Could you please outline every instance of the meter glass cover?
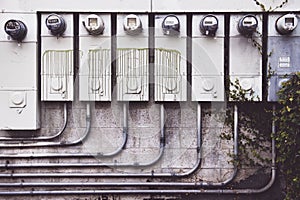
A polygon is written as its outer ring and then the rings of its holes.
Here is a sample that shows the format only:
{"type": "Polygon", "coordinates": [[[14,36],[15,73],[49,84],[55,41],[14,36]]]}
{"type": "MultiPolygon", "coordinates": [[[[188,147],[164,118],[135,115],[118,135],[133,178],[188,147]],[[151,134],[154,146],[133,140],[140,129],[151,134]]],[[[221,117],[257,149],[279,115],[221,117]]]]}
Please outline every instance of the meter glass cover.
{"type": "Polygon", "coordinates": [[[294,25],[294,18],[285,18],[285,23],[288,24],[294,25]]]}
{"type": "Polygon", "coordinates": [[[88,21],[89,26],[94,27],[96,27],[98,25],[97,20],[97,18],[89,18],[88,21]]]}
{"type": "Polygon", "coordinates": [[[127,26],[132,27],[136,26],[137,23],[136,18],[128,18],[127,21],[127,26]]]}

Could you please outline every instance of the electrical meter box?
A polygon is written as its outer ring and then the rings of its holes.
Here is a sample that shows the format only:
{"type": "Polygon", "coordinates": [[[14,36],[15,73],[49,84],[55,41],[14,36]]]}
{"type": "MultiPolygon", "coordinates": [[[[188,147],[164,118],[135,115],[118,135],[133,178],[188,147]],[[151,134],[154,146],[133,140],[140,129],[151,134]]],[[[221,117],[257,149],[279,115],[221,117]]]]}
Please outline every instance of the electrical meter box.
{"type": "Polygon", "coordinates": [[[111,16],[108,14],[100,14],[96,13],[94,14],[80,14],[79,19],[79,57],[80,61],[79,78],[79,100],[84,101],[111,101],[111,16]]]}
{"type": "Polygon", "coordinates": [[[164,15],[155,15],[155,36],[154,40],[155,52],[155,101],[187,101],[187,64],[186,66],[187,60],[186,48],[187,42],[187,34],[186,15],[179,15],[168,14],[164,15]]]}
{"type": "Polygon", "coordinates": [[[41,26],[41,101],[73,101],[73,93],[74,61],[74,45],[73,14],[42,14],[40,28],[41,26]]]}
{"type": "Polygon", "coordinates": [[[149,54],[149,42],[148,15],[142,14],[118,14],[117,17],[117,32],[116,36],[117,44],[117,54],[116,60],[117,68],[116,72],[117,80],[117,101],[149,101],[149,54]]]}
{"type": "Polygon", "coordinates": [[[0,72],[0,108],[1,112],[0,119],[0,130],[37,130],[40,126],[38,92],[38,82],[37,55],[38,51],[37,44],[38,35],[37,34],[37,15],[34,13],[24,13],[20,14],[16,13],[2,13],[0,15],[0,56],[0,61],[1,65],[0,72]]]}
{"type": "Polygon", "coordinates": [[[300,45],[300,28],[298,22],[299,16],[292,14],[269,14],[268,31],[268,68],[269,66],[268,73],[269,80],[268,87],[268,101],[278,101],[277,93],[281,87],[282,83],[288,80],[290,75],[296,72],[300,71],[300,67],[299,65],[300,61],[299,52],[298,50],[300,45]]]}
{"type": "MultiPolygon", "coordinates": [[[[241,87],[246,93],[246,97],[250,99],[257,100],[262,100],[262,15],[243,14],[230,15],[230,33],[229,44],[230,42],[229,51],[229,73],[231,85],[230,86],[230,94],[235,93],[235,86],[241,87]]],[[[235,99],[230,99],[231,101],[235,99]]]]}
{"type": "Polygon", "coordinates": [[[225,35],[224,30],[224,15],[214,15],[206,14],[202,15],[201,14],[197,15],[193,15],[192,26],[192,101],[224,101],[225,92],[224,87],[224,39],[225,35]]]}

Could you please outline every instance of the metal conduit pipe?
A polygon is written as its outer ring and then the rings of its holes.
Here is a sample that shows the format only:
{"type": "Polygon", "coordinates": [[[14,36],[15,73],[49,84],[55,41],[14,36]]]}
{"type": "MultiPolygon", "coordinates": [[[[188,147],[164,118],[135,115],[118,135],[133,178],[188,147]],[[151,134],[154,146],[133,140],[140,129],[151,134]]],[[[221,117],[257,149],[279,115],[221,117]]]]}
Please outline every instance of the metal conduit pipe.
{"type": "MultiPolygon", "coordinates": [[[[201,132],[201,107],[198,103],[197,112],[197,155],[197,159],[196,163],[193,168],[186,172],[182,173],[154,173],[153,171],[148,173],[130,173],[132,174],[126,173],[109,173],[101,174],[103,173],[83,174],[84,173],[77,174],[71,173],[64,174],[60,173],[56,174],[11,174],[0,174],[0,177],[21,177],[25,178],[44,177],[78,177],[123,177],[168,177],[173,176],[180,177],[187,176],[195,172],[199,167],[201,163],[201,137],[202,139],[201,132]]],[[[161,132],[160,145],[160,152],[158,157],[154,160],[150,162],[146,163],[65,163],[67,164],[61,163],[57,164],[55,163],[51,163],[42,165],[38,163],[36,164],[8,164],[0,165],[0,167],[6,168],[22,168],[45,167],[56,167],[54,168],[61,167],[144,167],[153,165],[160,160],[163,154],[165,143],[165,136],[164,123],[165,119],[164,112],[164,107],[161,103],[160,110],[160,128],[161,132]]]]}
{"type": "MultiPolygon", "coordinates": [[[[158,156],[153,160],[149,162],[143,163],[136,163],[138,162],[130,163],[116,163],[118,162],[110,163],[45,163],[43,164],[39,163],[31,164],[33,163],[25,164],[10,164],[8,163],[0,165],[0,168],[35,168],[48,167],[46,168],[53,167],[57,168],[60,167],[145,167],[153,165],[159,161],[163,155],[165,146],[165,142],[164,119],[164,108],[162,104],[160,109],[161,117],[161,123],[160,127],[161,131],[160,138],[160,151],[158,156]]],[[[95,155],[87,154],[75,154],[71,156],[73,154],[68,154],[68,156],[73,157],[92,157],[99,156],[99,154],[93,154],[95,155]]],[[[18,154],[14,155],[9,155],[1,157],[1,158],[9,156],[11,157],[18,158],[22,157],[23,158],[22,154],[18,154]]],[[[51,157],[66,157],[66,155],[62,154],[51,154],[50,158],[51,157]]],[[[49,158],[49,154],[41,154],[41,156],[39,157],[45,158],[49,158]]],[[[127,116],[124,119],[125,129],[127,129],[127,116]]],[[[127,109],[125,104],[124,108],[123,106],[125,112],[123,112],[127,115],[127,109]]],[[[29,155],[31,156],[25,158],[36,158],[36,155],[29,155]]],[[[2,176],[7,176],[4,174],[0,174],[0,178],[2,176]]],[[[132,174],[132,176],[136,176],[136,174],[132,174]]],[[[103,175],[107,176],[107,173],[103,175]]],[[[35,175],[33,174],[32,174],[28,176],[35,175]]],[[[127,134],[126,130],[124,132],[127,134]]],[[[101,156],[103,155],[102,153],[101,156]]],[[[146,174],[141,174],[144,175],[146,174]]]]}
{"type": "Polygon", "coordinates": [[[85,140],[88,135],[90,131],[91,124],[90,105],[88,102],[86,105],[86,128],[84,134],[78,139],[74,141],[68,142],[69,141],[51,142],[45,142],[27,143],[9,144],[0,144],[0,148],[23,148],[42,147],[63,147],[76,145],[80,143],[85,140]]]}
{"type": "MultiPolygon", "coordinates": [[[[200,166],[201,162],[201,149],[202,143],[201,138],[202,140],[201,121],[202,123],[201,116],[201,106],[202,105],[198,104],[197,109],[197,159],[196,163],[193,168],[186,172],[178,174],[179,173],[156,173],[152,172],[148,174],[142,173],[144,174],[129,174],[125,173],[121,174],[103,174],[101,175],[105,177],[109,176],[112,177],[118,177],[122,176],[131,177],[144,177],[148,176],[157,177],[169,177],[171,176],[182,177],[190,175],[196,171],[200,166]]],[[[165,118],[164,113],[164,109],[163,105],[161,105],[160,110],[161,128],[160,126],[161,132],[162,133],[164,133],[164,124],[165,118]]],[[[28,178],[25,174],[6,174],[5,177],[18,177],[20,176],[28,178]]],[[[69,174],[54,174],[50,174],[50,177],[59,177],[64,176],[69,177],[69,174]]],[[[78,176],[76,175],[73,177],[85,177],[89,175],[87,174],[78,174],[78,176]]],[[[92,174],[93,178],[94,176],[99,177],[100,174],[92,174]]],[[[164,141],[164,134],[162,134],[161,141],[164,141]]],[[[77,167],[84,166],[81,164],[76,164],[77,167]]],[[[34,174],[30,174],[29,177],[34,178],[34,174]]],[[[73,185],[77,185],[80,183],[76,183],[73,185]]],[[[161,145],[162,148],[165,145],[161,145]]],[[[95,167],[93,164],[91,167],[95,167]]],[[[92,183],[88,185],[93,185],[93,183],[92,183]]],[[[134,165],[137,166],[142,166],[140,165],[134,165]]],[[[48,174],[47,177],[49,177],[48,174]]],[[[29,166],[32,167],[34,166],[29,166]]],[[[1,173],[0,176],[1,178],[1,173]]],[[[1,184],[0,187],[2,186],[1,184]]]]}
{"type": "Polygon", "coordinates": [[[0,141],[16,141],[20,140],[25,141],[32,141],[45,140],[49,140],[54,139],[61,135],[64,131],[67,125],[68,117],[67,103],[64,103],[64,123],[60,131],[55,134],[50,136],[46,136],[30,137],[22,137],[24,138],[16,137],[0,137],[0,141]]]}
{"type": "MultiPolygon", "coordinates": [[[[264,192],[268,190],[272,186],[275,181],[276,173],[276,165],[275,161],[276,157],[275,146],[275,141],[272,137],[272,158],[271,177],[268,183],[264,186],[260,188],[256,189],[199,189],[169,190],[163,189],[159,190],[155,189],[139,190],[93,190],[69,190],[61,191],[63,190],[41,191],[32,190],[28,191],[4,191],[0,192],[0,195],[72,195],[105,194],[157,194],[155,195],[164,194],[178,194],[182,193],[187,194],[256,194],[264,192]]],[[[0,184],[3,187],[12,187],[19,186],[29,186],[27,187],[35,186],[39,186],[43,187],[48,186],[85,186],[89,184],[92,186],[165,186],[165,183],[160,182],[156,183],[152,182],[145,183],[5,183],[0,184]]],[[[185,187],[178,183],[166,183],[170,186],[176,186],[185,187]]],[[[272,131],[275,132],[275,123],[273,120],[272,127],[272,131]]],[[[194,182],[193,186],[205,186],[203,185],[198,185],[194,182]]],[[[275,114],[275,105],[273,108],[273,114],[275,114]]]]}
{"type": "MultiPolygon", "coordinates": [[[[5,178],[11,177],[18,178],[30,178],[53,177],[107,177],[161,177],[182,177],[187,176],[195,172],[199,168],[201,161],[201,140],[202,136],[201,125],[201,105],[198,103],[197,112],[197,163],[192,169],[187,172],[178,174],[179,173],[156,173],[152,172],[147,174],[147,173],[138,174],[136,173],[129,174],[127,173],[104,173],[106,174],[100,173],[87,174],[79,173],[73,174],[67,173],[59,173],[29,174],[0,174],[0,177],[5,178]]],[[[235,166],[233,175],[228,179],[222,182],[218,183],[210,183],[209,186],[222,186],[228,184],[235,176],[237,171],[235,166]]],[[[164,108],[161,104],[161,132],[164,133],[164,108]]],[[[234,144],[236,146],[238,145],[237,140],[237,128],[235,128],[234,139],[235,137],[234,144]]],[[[235,120],[237,120],[237,107],[235,110],[235,120]]],[[[206,183],[200,183],[203,185],[209,185],[206,183]]],[[[237,154],[237,147],[235,152],[233,153],[237,154]]],[[[234,125],[237,126],[237,121],[234,125]]],[[[196,184],[192,184],[193,186],[196,184]]],[[[137,166],[139,165],[134,165],[137,166]]],[[[185,184],[187,183],[182,183],[185,184]]]]}
{"type": "Polygon", "coordinates": [[[128,136],[127,114],[127,108],[125,102],[123,105],[123,139],[122,143],[119,148],[114,151],[115,152],[107,153],[99,153],[93,154],[81,153],[77,154],[71,153],[58,153],[60,154],[55,153],[51,154],[52,153],[36,154],[4,154],[0,155],[0,158],[63,158],[61,157],[66,158],[71,157],[69,158],[80,157],[111,157],[116,155],[122,151],[122,149],[124,149],[127,142],[128,136]]]}
{"type": "MultiPolygon", "coordinates": [[[[127,104],[125,103],[123,103],[123,132],[122,130],[123,136],[123,140],[121,145],[114,151],[110,153],[92,154],[86,154],[85,158],[86,157],[96,157],[94,156],[101,157],[110,157],[114,156],[118,154],[124,149],[125,149],[126,144],[128,139],[128,113],[127,104]]],[[[72,155],[68,156],[71,157],[72,157],[72,155]]],[[[78,156],[81,157],[83,156],[78,156]]]]}

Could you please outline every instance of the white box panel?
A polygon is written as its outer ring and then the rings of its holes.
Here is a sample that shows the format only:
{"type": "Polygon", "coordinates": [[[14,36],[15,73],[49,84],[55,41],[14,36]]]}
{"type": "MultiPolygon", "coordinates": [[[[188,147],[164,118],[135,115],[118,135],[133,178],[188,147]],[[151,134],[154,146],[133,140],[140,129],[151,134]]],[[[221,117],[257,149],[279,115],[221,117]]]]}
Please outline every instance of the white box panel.
{"type": "Polygon", "coordinates": [[[225,96],[224,93],[224,76],[192,76],[192,100],[195,101],[224,101],[225,96]]]}
{"type": "Polygon", "coordinates": [[[214,15],[218,21],[218,28],[214,36],[207,36],[202,34],[200,30],[199,25],[201,21],[206,15],[193,15],[192,34],[192,101],[224,101],[225,96],[224,81],[224,36],[225,38],[224,29],[224,15],[214,15]]]}
{"type": "Polygon", "coordinates": [[[38,93],[38,80],[37,57],[37,14],[28,14],[4,13],[0,13],[0,27],[2,27],[0,34],[0,61],[1,65],[0,74],[0,108],[1,112],[0,119],[0,130],[35,130],[40,127],[38,93]],[[5,23],[11,19],[23,21],[27,28],[27,33],[25,38],[19,45],[18,42],[13,40],[3,29],[5,23]]]}
{"type": "Polygon", "coordinates": [[[270,55],[268,58],[268,95],[268,101],[278,101],[278,97],[277,93],[282,87],[282,83],[290,79],[291,75],[292,74],[300,71],[300,65],[299,67],[300,59],[299,54],[300,36],[299,15],[294,16],[297,17],[293,21],[294,28],[290,26],[284,26],[279,21],[289,23],[286,19],[291,18],[294,14],[273,14],[275,13],[269,15],[268,22],[268,55],[270,55]],[[284,35],[282,35],[276,30],[277,26],[281,27],[281,31],[283,27],[291,27],[288,29],[292,32],[288,32],[284,35]]]}
{"type": "Polygon", "coordinates": [[[49,14],[42,14],[41,21],[41,60],[42,64],[41,69],[41,86],[42,84],[41,99],[43,101],[73,101],[73,79],[74,73],[73,42],[74,33],[73,28],[73,14],[59,14],[64,18],[66,22],[66,30],[62,36],[58,37],[52,35],[46,26],[45,21],[49,14]]]}
{"type": "Polygon", "coordinates": [[[38,96],[37,91],[24,90],[6,91],[0,90],[0,103],[1,107],[0,124],[0,130],[35,130],[40,128],[39,107],[38,96]]]}
{"type": "MultiPolygon", "coordinates": [[[[248,38],[240,34],[237,29],[239,20],[246,15],[237,14],[239,15],[230,15],[230,32],[229,67],[229,72],[230,80],[233,84],[237,79],[244,90],[252,89],[254,92],[253,97],[259,97],[254,99],[262,100],[262,56],[261,49],[257,46],[254,45],[255,43],[262,44],[261,38],[262,28],[262,15],[255,15],[258,21],[257,31],[253,34],[252,38],[248,38]]],[[[230,91],[234,90],[234,86],[230,86],[230,91]]]]}
{"type": "Polygon", "coordinates": [[[148,24],[148,15],[137,15],[142,25],[142,29],[141,32],[133,35],[128,34],[124,29],[124,20],[127,15],[125,14],[121,14],[117,16],[117,57],[116,61],[117,65],[117,70],[116,74],[117,78],[117,101],[145,101],[149,100],[149,77],[148,46],[149,35],[148,24]]]}
{"type": "Polygon", "coordinates": [[[98,35],[90,35],[84,26],[83,23],[89,14],[80,14],[79,21],[79,40],[80,58],[79,81],[79,100],[84,101],[111,101],[111,16],[106,14],[96,14],[102,18],[105,27],[102,34],[98,35]]]}
{"type": "Polygon", "coordinates": [[[187,101],[187,93],[186,64],[187,60],[186,53],[187,36],[186,31],[186,15],[177,15],[180,22],[180,30],[179,35],[175,36],[170,36],[164,35],[162,28],[162,23],[164,19],[167,15],[156,15],[155,18],[155,101],[187,101]]]}

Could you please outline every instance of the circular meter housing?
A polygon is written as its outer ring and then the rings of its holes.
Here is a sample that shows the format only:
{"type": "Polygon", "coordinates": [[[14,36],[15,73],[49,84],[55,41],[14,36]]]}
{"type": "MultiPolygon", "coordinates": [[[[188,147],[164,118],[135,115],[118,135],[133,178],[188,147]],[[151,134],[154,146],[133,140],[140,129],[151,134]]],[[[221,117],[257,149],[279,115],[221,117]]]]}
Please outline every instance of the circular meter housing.
{"type": "Polygon", "coordinates": [[[258,22],[257,18],[253,15],[247,15],[245,16],[239,20],[238,25],[238,32],[246,37],[251,37],[256,30],[258,26],[258,22]]]}
{"type": "Polygon", "coordinates": [[[50,30],[51,34],[55,36],[59,36],[63,34],[65,32],[66,28],[66,23],[63,17],[59,15],[55,14],[50,14],[46,19],[45,23],[46,23],[47,28],[50,30]]]}
{"type": "Polygon", "coordinates": [[[295,14],[287,14],[278,18],[276,22],[276,29],[279,34],[284,35],[290,34],[290,33],[294,31],[298,24],[298,20],[295,14]]]}
{"type": "Polygon", "coordinates": [[[92,15],[88,15],[83,23],[84,26],[89,33],[89,34],[94,35],[99,35],[103,33],[104,29],[105,28],[103,19],[99,16],[95,14],[90,14],[92,15]]]}
{"type": "Polygon", "coordinates": [[[123,23],[123,27],[126,33],[130,35],[136,35],[142,32],[142,24],[140,19],[137,15],[131,14],[129,15],[127,15],[124,19],[123,23]]]}
{"type": "Polygon", "coordinates": [[[214,37],[218,28],[218,19],[213,15],[208,15],[203,18],[202,19],[200,22],[200,31],[203,35],[210,36],[214,37]]]}
{"type": "Polygon", "coordinates": [[[25,24],[22,21],[18,20],[11,19],[6,22],[4,26],[5,31],[12,39],[17,41],[20,42],[26,37],[27,33],[27,28],[25,24]]]}
{"type": "Polygon", "coordinates": [[[164,33],[166,35],[174,36],[179,35],[180,31],[180,22],[177,16],[173,15],[169,15],[165,17],[162,23],[163,34],[164,33]]]}

